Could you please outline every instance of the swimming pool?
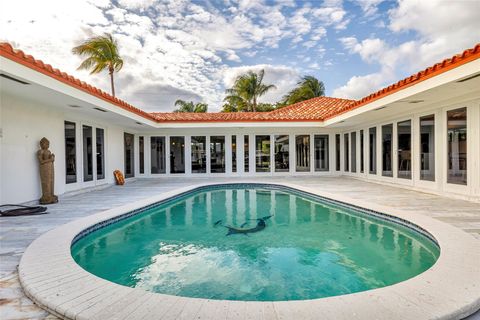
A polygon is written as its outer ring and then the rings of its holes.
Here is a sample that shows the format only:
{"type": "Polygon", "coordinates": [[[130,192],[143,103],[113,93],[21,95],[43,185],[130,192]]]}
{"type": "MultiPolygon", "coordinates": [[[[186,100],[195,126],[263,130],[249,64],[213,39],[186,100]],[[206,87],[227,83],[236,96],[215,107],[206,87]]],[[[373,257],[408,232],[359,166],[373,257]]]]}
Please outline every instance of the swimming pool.
{"type": "Polygon", "coordinates": [[[76,238],[71,250],[74,260],[84,269],[100,277],[119,284],[165,294],[201,298],[252,301],[279,301],[312,299],[347,294],[391,285],[416,276],[431,267],[439,257],[439,248],[428,236],[412,228],[380,218],[373,213],[289,188],[269,185],[241,184],[203,187],[140,210],[133,215],[76,238]]]}

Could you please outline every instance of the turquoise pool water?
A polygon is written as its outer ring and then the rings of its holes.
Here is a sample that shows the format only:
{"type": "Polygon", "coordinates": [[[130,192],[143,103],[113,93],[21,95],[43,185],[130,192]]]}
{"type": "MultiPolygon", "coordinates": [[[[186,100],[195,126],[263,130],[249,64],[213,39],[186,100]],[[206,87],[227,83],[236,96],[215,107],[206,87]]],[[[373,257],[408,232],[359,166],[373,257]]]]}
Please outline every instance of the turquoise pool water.
{"type": "Polygon", "coordinates": [[[309,299],[340,295],[387,286],[410,278],[430,268],[439,256],[439,249],[431,240],[403,226],[372,217],[352,208],[323,201],[316,197],[286,189],[270,188],[266,186],[238,185],[210,187],[174,199],[145,210],[141,213],[93,232],[77,241],[72,247],[72,255],[76,262],[86,270],[98,276],[119,284],[165,294],[212,299],[274,301],[309,299]],[[253,233],[228,235],[228,227],[235,227],[243,232],[253,228],[253,233]],[[254,219],[268,217],[262,220],[254,219]]]}

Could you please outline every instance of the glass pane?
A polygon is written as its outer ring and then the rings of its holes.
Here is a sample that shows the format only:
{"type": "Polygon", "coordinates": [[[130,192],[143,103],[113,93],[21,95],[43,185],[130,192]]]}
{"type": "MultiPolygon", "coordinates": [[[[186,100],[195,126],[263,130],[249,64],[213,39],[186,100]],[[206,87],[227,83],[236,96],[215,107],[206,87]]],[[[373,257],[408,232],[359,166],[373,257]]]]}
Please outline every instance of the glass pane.
{"type": "Polygon", "coordinates": [[[393,177],[392,164],[392,140],[393,126],[394,125],[391,124],[382,126],[382,175],[384,176],[393,177]]]}
{"type": "Polygon", "coordinates": [[[105,177],[105,169],[104,150],[104,130],[99,128],[96,128],[96,152],[97,180],[106,178],[105,177]]]}
{"type": "Polygon", "coordinates": [[[345,172],[349,171],[349,134],[347,133],[348,134],[344,134],[344,170],[345,172]]]}
{"type": "Polygon", "coordinates": [[[315,135],[314,138],[314,155],[315,167],[315,171],[328,171],[329,169],[329,163],[328,158],[329,156],[328,135],[315,135]]]}
{"type": "Polygon", "coordinates": [[[433,114],[420,118],[420,180],[435,181],[435,117],[433,114]]]}
{"type": "Polygon", "coordinates": [[[225,136],[210,136],[210,154],[211,156],[210,161],[210,165],[211,173],[225,173],[225,136]]]}
{"type": "Polygon", "coordinates": [[[191,167],[192,173],[206,173],[207,166],[206,165],[206,136],[191,136],[191,167]]]}
{"type": "Polygon", "coordinates": [[[83,163],[84,181],[93,181],[93,132],[92,127],[83,125],[83,163]]]}
{"type": "Polygon", "coordinates": [[[356,173],[356,132],[352,132],[351,135],[351,171],[352,173],[356,173]]]}
{"type": "Polygon", "coordinates": [[[310,170],[310,136],[308,135],[299,135],[301,136],[296,136],[296,171],[299,172],[309,172],[310,170]]]}
{"type": "Polygon", "coordinates": [[[145,137],[141,136],[139,138],[139,172],[140,174],[144,174],[144,138],[145,137]]]}
{"type": "Polygon", "coordinates": [[[340,171],[341,167],[340,169],[341,164],[340,155],[340,134],[336,134],[335,137],[335,158],[336,166],[335,164],[336,170],[336,171],[340,171]]]}
{"type": "Polygon", "coordinates": [[[150,137],[151,157],[151,173],[154,174],[166,173],[166,167],[165,163],[166,153],[165,146],[166,148],[165,141],[165,137],[150,137]]]}
{"type": "Polygon", "coordinates": [[[448,156],[448,169],[447,182],[450,183],[465,185],[467,184],[467,108],[459,108],[461,109],[452,110],[447,112],[447,132],[448,138],[447,142],[448,156]]]}
{"type": "Polygon", "coordinates": [[[363,173],[364,173],[364,130],[360,130],[360,172],[363,173]]]}
{"type": "Polygon", "coordinates": [[[170,137],[170,173],[175,174],[181,173],[185,173],[185,139],[182,135],[177,137],[170,137]]]}
{"type": "Polygon", "coordinates": [[[236,135],[233,135],[232,138],[232,172],[237,172],[237,150],[236,135]]]}
{"type": "Polygon", "coordinates": [[[65,134],[65,150],[66,172],[66,183],[74,183],[77,181],[76,164],[76,127],[75,123],[69,122],[64,122],[65,134]]]}
{"type": "Polygon", "coordinates": [[[134,134],[124,133],[124,147],[125,169],[125,176],[126,178],[133,177],[134,175],[134,134]]]}
{"type": "Polygon", "coordinates": [[[376,174],[376,127],[369,129],[369,173],[372,174],[376,174]]]}
{"type": "Polygon", "coordinates": [[[289,136],[287,135],[278,135],[280,136],[275,136],[275,172],[288,172],[289,170],[289,136]]]}
{"type": "Polygon", "coordinates": [[[244,137],[244,172],[249,172],[249,137],[250,136],[246,135],[244,137]]]}
{"type": "Polygon", "coordinates": [[[270,172],[270,135],[260,135],[255,137],[256,147],[256,172],[270,172]]]}
{"type": "Polygon", "coordinates": [[[400,122],[397,125],[397,130],[398,152],[398,178],[411,179],[411,120],[400,122]]]}

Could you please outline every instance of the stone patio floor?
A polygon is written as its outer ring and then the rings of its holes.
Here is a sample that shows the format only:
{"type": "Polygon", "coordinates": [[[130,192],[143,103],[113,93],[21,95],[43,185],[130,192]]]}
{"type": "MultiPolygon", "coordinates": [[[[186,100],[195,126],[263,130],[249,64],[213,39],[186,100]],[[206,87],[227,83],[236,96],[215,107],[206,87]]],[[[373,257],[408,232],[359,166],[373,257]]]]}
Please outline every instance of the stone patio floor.
{"type": "MultiPolygon", "coordinates": [[[[235,182],[236,178],[195,178],[174,177],[154,179],[138,179],[123,186],[112,186],[104,189],[60,197],[60,203],[49,206],[49,214],[41,216],[11,217],[0,217],[0,319],[4,320],[23,319],[58,319],[36,306],[24,294],[18,280],[17,267],[23,253],[30,243],[40,235],[56,227],[81,217],[153,196],[168,191],[194,183],[211,182],[235,182]]],[[[367,182],[347,177],[302,177],[262,177],[262,181],[268,180],[273,183],[281,181],[305,186],[332,193],[337,193],[353,199],[360,199],[383,205],[423,214],[453,225],[469,233],[480,241],[480,204],[477,203],[408,190],[396,187],[367,182]]],[[[480,311],[467,319],[480,319],[480,311]]],[[[255,182],[255,178],[241,178],[242,182],[247,180],[255,182]]]]}

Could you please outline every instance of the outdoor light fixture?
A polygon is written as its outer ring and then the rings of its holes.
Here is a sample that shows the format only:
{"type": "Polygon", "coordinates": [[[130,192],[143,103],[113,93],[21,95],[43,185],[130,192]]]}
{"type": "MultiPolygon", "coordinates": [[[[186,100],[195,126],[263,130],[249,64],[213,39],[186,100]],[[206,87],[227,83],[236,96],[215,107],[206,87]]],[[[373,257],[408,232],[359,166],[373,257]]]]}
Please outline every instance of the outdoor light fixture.
{"type": "Polygon", "coordinates": [[[408,101],[408,103],[413,104],[424,102],[426,100],[410,100],[412,101],[408,101]]]}
{"type": "Polygon", "coordinates": [[[69,104],[68,106],[72,108],[83,108],[81,106],[77,105],[69,104]]]}
{"type": "Polygon", "coordinates": [[[93,109],[101,112],[105,112],[103,113],[108,112],[106,110],[96,107],[94,107],[93,109]]]}
{"type": "Polygon", "coordinates": [[[381,110],[386,108],[388,106],[384,106],[380,107],[373,110],[376,111],[381,110]]]}

